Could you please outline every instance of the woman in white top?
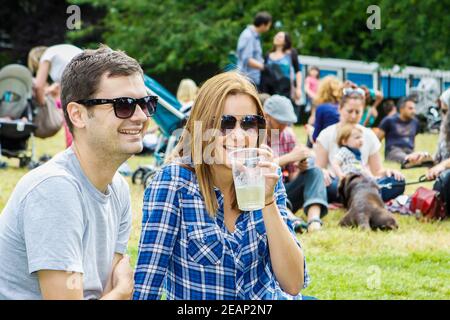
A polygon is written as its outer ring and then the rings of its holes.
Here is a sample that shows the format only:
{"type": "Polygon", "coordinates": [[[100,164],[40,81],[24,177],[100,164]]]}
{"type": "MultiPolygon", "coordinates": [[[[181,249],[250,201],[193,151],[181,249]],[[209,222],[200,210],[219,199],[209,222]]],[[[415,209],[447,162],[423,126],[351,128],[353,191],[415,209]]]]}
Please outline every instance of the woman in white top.
{"type": "Polygon", "coordinates": [[[33,48],[29,53],[28,58],[28,66],[32,73],[37,75],[36,76],[34,84],[35,98],[40,105],[44,105],[45,101],[45,95],[53,91],[59,91],[59,85],[64,70],[67,65],[72,59],[74,57],[82,52],[82,50],[75,46],[67,44],[61,44],[49,47],[41,46],[33,48]],[[49,75],[54,84],[47,88],[47,80],[49,75]]]}
{"type": "MultiPolygon", "coordinates": [[[[338,183],[338,179],[331,166],[331,161],[339,150],[339,147],[336,140],[338,128],[344,124],[358,124],[361,119],[364,107],[364,92],[360,89],[346,88],[339,105],[340,121],[336,124],[329,126],[321,132],[317,139],[315,147],[317,165],[322,168],[327,189],[328,202],[340,202],[337,192],[338,183]]],[[[361,126],[363,133],[364,144],[361,150],[361,162],[368,167],[374,177],[385,178],[377,180],[381,186],[390,183],[394,183],[394,187],[388,190],[385,188],[381,188],[383,200],[387,201],[403,193],[404,189],[404,177],[399,171],[383,168],[382,163],[382,159],[379,151],[382,144],[372,130],[361,126]]]]}

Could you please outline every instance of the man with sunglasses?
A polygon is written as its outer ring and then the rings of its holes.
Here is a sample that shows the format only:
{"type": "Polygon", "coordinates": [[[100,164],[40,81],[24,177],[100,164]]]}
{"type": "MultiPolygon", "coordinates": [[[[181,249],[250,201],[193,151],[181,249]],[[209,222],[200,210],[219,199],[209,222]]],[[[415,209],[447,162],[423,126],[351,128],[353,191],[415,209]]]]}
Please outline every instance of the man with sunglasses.
{"type": "Polygon", "coordinates": [[[142,139],[148,125],[148,118],[155,110],[157,97],[149,97],[143,79],[143,72],[137,61],[123,53],[102,47],[97,50],[86,50],[74,58],[65,69],[62,78],[62,105],[67,123],[74,137],[73,145],[42,166],[26,174],[17,185],[0,218],[0,299],[130,299],[133,288],[133,271],[125,254],[131,229],[131,205],[129,188],[126,182],[117,172],[118,167],[132,155],[140,152],[143,148],[142,139]]]}

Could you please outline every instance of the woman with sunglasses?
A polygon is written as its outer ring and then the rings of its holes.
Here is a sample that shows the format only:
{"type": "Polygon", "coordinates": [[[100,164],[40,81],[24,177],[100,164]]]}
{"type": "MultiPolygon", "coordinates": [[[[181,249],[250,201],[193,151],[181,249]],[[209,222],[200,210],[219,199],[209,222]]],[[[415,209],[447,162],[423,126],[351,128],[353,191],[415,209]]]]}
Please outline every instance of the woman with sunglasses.
{"type": "Polygon", "coordinates": [[[280,168],[274,163],[272,151],[263,142],[265,135],[265,120],[256,89],[247,78],[235,71],[218,75],[208,80],[200,89],[186,127],[169,163],[157,173],[145,191],[142,228],[135,279],[134,299],[159,299],[165,290],[167,299],[281,299],[298,298],[300,291],[309,281],[302,249],[295,235],[292,224],[287,220],[286,195],[281,179],[280,168]],[[259,154],[266,160],[259,163],[265,169],[265,205],[263,209],[243,212],[238,209],[228,153],[238,148],[259,148],[259,154]]]}
{"type": "MultiPolygon", "coordinates": [[[[317,166],[321,167],[324,175],[325,183],[329,202],[340,202],[337,190],[339,180],[333,170],[331,164],[335,156],[339,149],[337,142],[337,133],[339,128],[346,124],[359,124],[363,111],[365,100],[365,94],[363,90],[359,88],[343,88],[343,96],[339,105],[339,109],[340,119],[338,123],[328,127],[318,136],[315,147],[317,163],[317,166]]],[[[361,159],[363,164],[368,166],[373,176],[380,178],[379,185],[385,185],[394,181],[396,186],[391,189],[381,188],[382,198],[386,201],[395,197],[403,193],[404,187],[404,177],[399,171],[383,168],[382,163],[382,159],[379,151],[381,144],[376,136],[371,129],[360,126],[363,130],[363,137],[364,143],[361,152],[361,159]]]]}

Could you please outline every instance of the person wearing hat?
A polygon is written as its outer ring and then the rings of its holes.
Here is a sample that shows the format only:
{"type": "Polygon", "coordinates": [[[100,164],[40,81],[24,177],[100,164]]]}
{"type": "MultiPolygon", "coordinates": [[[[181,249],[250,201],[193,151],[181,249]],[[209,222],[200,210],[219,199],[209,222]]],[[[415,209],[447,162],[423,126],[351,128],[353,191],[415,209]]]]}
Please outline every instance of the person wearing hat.
{"type": "Polygon", "coordinates": [[[264,102],[264,109],[268,133],[268,144],[272,149],[277,158],[279,164],[282,169],[285,176],[285,185],[288,199],[293,213],[303,207],[304,211],[307,216],[307,227],[309,232],[317,230],[321,228],[322,222],[320,218],[327,214],[328,204],[326,190],[322,173],[320,169],[314,167],[313,162],[314,154],[312,150],[303,145],[297,143],[294,132],[290,126],[298,121],[291,100],[283,96],[277,95],[273,95],[264,102]]]}

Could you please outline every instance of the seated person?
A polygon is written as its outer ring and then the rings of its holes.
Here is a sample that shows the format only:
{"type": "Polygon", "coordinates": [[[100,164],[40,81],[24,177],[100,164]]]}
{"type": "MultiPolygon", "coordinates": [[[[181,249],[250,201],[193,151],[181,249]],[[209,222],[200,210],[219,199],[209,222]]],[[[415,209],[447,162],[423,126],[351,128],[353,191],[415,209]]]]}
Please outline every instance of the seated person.
{"type": "Polygon", "coordinates": [[[277,158],[279,164],[286,173],[285,185],[288,198],[291,204],[293,213],[303,207],[308,219],[308,231],[312,231],[320,229],[322,223],[320,218],[327,214],[327,200],[326,191],[321,170],[312,166],[313,156],[313,151],[303,145],[297,144],[294,132],[288,125],[296,123],[297,119],[291,101],[285,97],[277,95],[273,95],[264,102],[264,110],[267,123],[268,137],[268,144],[272,149],[277,158]]]}
{"type": "Polygon", "coordinates": [[[281,181],[281,175],[270,148],[263,144],[266,124],[255,86],[247,78],[236,72],[227,72],[215,76],[204,83],[200,89],[190,116],[180,140],[163,168],[157,172],[145,190],[141,238],[135,275],[135,288],[133,298],[137,300],[160,300],[164,292],[167,300],[218,300],[287,299],[298,298],[300,292],[309,282],[303,251],[287,216],[285,189],[281,181]],[[266,161],[259,164],[267,169],[265,177],[264,208],[245,212],[239,209],[236,196],[231,165],[228,154],[237,148],[259,148],[258,153],[264,156],[266,161]],[[213,139],[203,141],[202,147],[196,148],[198,141],[190,136],[197,131],[202,136],[215,132],[213,139]],[[198,122],[205,124],[198,129],[198,122]]]}
{"type": "MultiPolygon", "coordinates": [[[[407,167],[406,162],[409,162],[409,165],[419,165],[407,156],[414,152],[415,138],[419,131],[419,122],[415,117],[416,112],[415,107],[415,100],[411,97],[407,97],[399,100],[398,107],[399,113],[385,118],[381,121],[377,135],[380,140],[386,139],[385,150],[385,159],[391,161],[402,163],[407,167]]],[[[431,155],[426,159],[422,159],[422,161],[432,160],[431,155]]]]}
{"type": "Polygon", "coordinates": [[[62,77],[62,105],[67,122],[74,137],[74,144],[43,165],[27,173],[16,186],[0,216],[0,299],[38,300],[43,299],[130,299],[133,291],[133,272],[126,251],[132,225],[132,217],[130,193],[127,182],[116,172],[120,165],[130,157],[142,150],[142,138],[157,101],[148,96],[144,82],[142,69],[137,61],[122,52],[103,47],[96,50],[85,50],[68,64],[62,77]],[[130,104],[117,103],[123,96],[130,104]]]}
{"type": "Polygon", "coordinates": [[[446,205],[446,213],[449,218],[450,216],[450,117],[448,111],[450,104],[450,89],[447,89],[439,98],[441,107],[441,111],[443,115],[438,142],[438,148],[434,157],[435,165],[427,171],[426,176],[428,180],[433,180],[437,179],[433,187],[433,189],[440,192],[443,200],[446,205]]]}
{"type": "Polygon", "coordinates": [[[338,178],[341,180],[349,173],[362,173],[369,176],[372,176],[367,166],[362,163],[361,156],[361,149],[363,145],[363,129],[357,125],[345,124],[338,131],[337,138],[337,142],[340,148],[331,164],[338,178]]]}
{"type": "MultiPolygon", "coordinates": [[[[318,138],[315,146],[316,160],[316,165],[321,168],[324,175],[325,183],[327,187],[328,202],[340,202],[337,191],[338,187],[339,179],[333,169],[331,164],[339,150],[337,142],[337,133],[340,127],[346,124],[358,124],[361,118],[364,106],[364,94],[358,89],[347,88],[344,93],[339,106],[340,120],[337,124],[330,126],[321,132],[318,138]]],[[[404,176],[396,170],[386,169],[382,167],[382,160],[379,152],[381,144],[377,137],[372,130],[361,126],[363,133],[363,138],[364,142],[361,148],[361,159],[363,164],[368,166],[372,175],[378,178],[379,183],[386,184],[396,181],[396,185],[402,185],[391,190],[385,188],[381,188],[381,193],[384,201],[392,199],[403,193],[404,187],[404,176]]]]}

